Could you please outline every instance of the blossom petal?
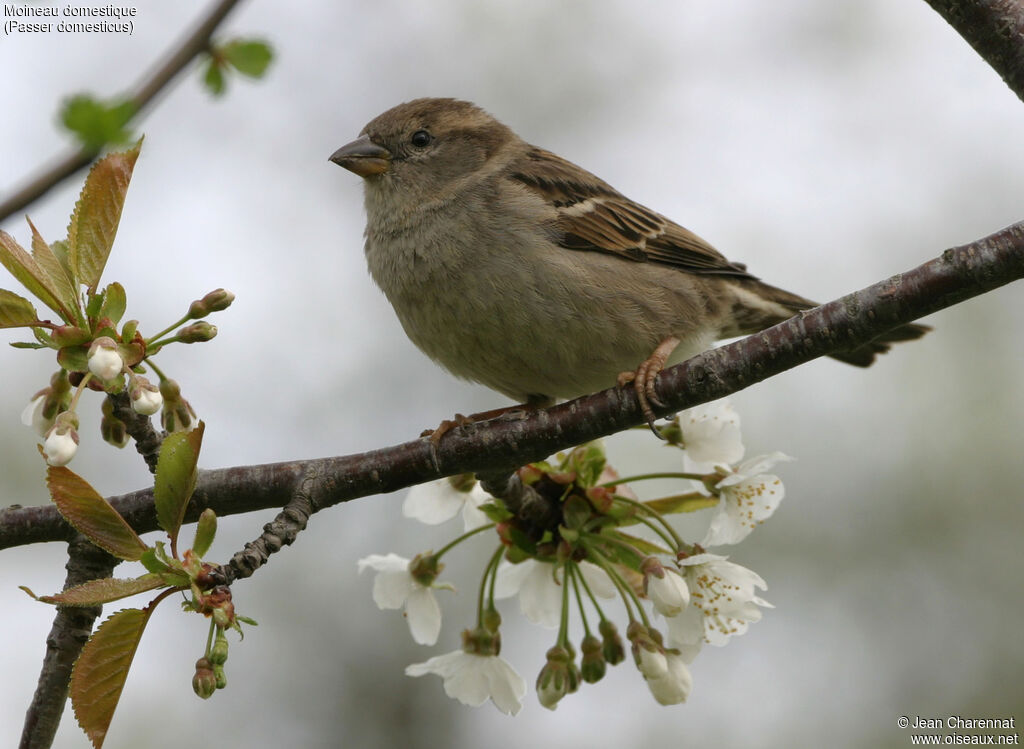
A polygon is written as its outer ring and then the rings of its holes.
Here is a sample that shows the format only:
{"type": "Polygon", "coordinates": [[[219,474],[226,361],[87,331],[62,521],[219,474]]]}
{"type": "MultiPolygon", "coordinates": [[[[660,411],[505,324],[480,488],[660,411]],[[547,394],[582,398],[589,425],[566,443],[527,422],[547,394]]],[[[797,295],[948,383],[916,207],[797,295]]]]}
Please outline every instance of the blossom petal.
{"type": "Polygon", "coordinates": [[[410,489],[403,503],[403,515],[430,525],[440,524],[454,517],[462,508],[465,502],[465,494],[456,490],[446,478],[415,486],[410,489]]]}
{"type": "Polygon", "coordinates": [[[441,610],[432,589],[417,584],[410,592],[406,601],[406,614],[411,633],[415,642],[424,645],[434,645],[437,641],[441,626],[441,610]]]}

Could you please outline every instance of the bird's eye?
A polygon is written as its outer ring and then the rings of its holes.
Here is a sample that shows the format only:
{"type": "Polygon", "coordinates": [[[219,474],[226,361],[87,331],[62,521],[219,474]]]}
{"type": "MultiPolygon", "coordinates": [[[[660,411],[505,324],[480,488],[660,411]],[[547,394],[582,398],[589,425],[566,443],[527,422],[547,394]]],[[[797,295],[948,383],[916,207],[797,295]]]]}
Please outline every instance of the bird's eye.
{"type": "Polygon", "coordinates": [[[431,142],[432,138],[429,132],[425,130],[418,130],[412,134],[410,141],[413,146],[420,148],[427,146],[431,142]]]}

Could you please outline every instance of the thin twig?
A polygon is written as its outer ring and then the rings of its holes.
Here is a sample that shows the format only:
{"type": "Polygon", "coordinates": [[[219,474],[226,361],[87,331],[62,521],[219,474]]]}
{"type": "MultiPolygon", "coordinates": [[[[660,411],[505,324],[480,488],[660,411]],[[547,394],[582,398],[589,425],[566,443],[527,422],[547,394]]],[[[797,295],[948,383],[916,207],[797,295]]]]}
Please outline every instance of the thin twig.
{"type": "MultiPolygon", "coordinates": [[[[312,500],[311,512],[360,497],[390,492],[447,475],[507,471],[581,443],[635,426],[645,421],[632,389],[611,389],[529,414],[520,420],[498,420],[450,430],[438,446],[435,466],[429,441],[418,440],[357,455],[202,471],[185,521],[194,522],[202,510],[211,506],[219,516],[283,506],[291,500],[304,476],[320,475],[320,485],[305,488],[312,500]]],[[[952,249],[914,269],[808,311],[755,335],[703,353],[659,375],[657,393],[666,407],[661,413],[674,412],[729,395],[805,362],[867,342],[886,331],[1024,277],[1024,222],[973,243],[952,249]]],[[[45,541],[67,540],[72,532],[53,506],[9,508],[0,512],[0,549],[45,541]]],[[[148,532],[157,528],[151,488],[110,499],[113,505],[137,532],[148,532]]]]}
{"type": "MultiPolygon", "coordinates": [[[[170,55],[139,81],[128,98],[133,102],[135,109],[134,119],[187,65],[191,60],[206,49],[213,33],[239,0],[220,0],[198,26],[176,45],[170,55]]],[[[25,208],[61,182],[87,167],[99,153],[95,149],[82,148],[58,158],[31,177],[20,187],[0,203],[0,222],[25,208]]]]}

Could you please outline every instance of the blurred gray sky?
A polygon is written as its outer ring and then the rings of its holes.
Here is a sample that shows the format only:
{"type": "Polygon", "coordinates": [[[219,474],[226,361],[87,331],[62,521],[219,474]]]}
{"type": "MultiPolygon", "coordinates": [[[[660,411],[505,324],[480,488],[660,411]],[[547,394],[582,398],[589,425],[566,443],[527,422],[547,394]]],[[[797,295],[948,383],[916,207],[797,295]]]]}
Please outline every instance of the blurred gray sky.
{"type": "MultiPolygon", "coordinates": [[[[502,405],[502,397],[447,376],[413,348],[364,269],[359,180],[325,160],[382,110],[413,97],[442,94],[475,100],[531,141],[580,163],[632,197],[682,222],[769,282],[821,300],[833,299],[1021,219],[1024,209],[1024,108],[993,71],[921,0],[604,3],[477,0],[251,3],[232,14],[225,32],[267,37],[278,55],[265,83],[232,82],[227,98],[214,102],[199,88],[196,71],[162,98],[139,127],[147,135],[106,277],[128,288],[129,313],[151,331],[178,317],[191,300],[220,285],[238,294],[213,344],[169,350],[160,358],[208,423],[202,465],[212,467],[357,452],[403,441],[452,414],[502,405]]],[[[445,629],[437,649],[415,647],[399,615],[372,606],[369,579],[355,577],[358,557],[392,550],[407,556],[444,542],[455,528],[427,529],[399,519],[401,495],[362,500],[318,515],[297,543],[234,592],[237,607],[262,625],[231,651],[228,689],[203,703],[190,694],[191,665],[205,644],[205,623],[161,609],[141,646],[106,746],[165,749],[223,730],[228,746],[377,747],[529,747],[556,736],[563,747],[602,746],[644,738],[677,746],[903,747],[910,743],[900,715],[1022,717],[1024,648],[1018,623],[1024,611],[1020,438],[1024,415],[1021,287],[1014,285],[933,316],[934,333],[862,371],[821,360],[736,395],[750,455],[779,449],[799,458],[778,468],[788,492],[779,513],[732,554],[767,578],[773,611],[725,649],[707,649],[693,665],[695,691],[685,707],[659,708],[630,664],[545,712],[531,696],[517,719],[452,704],[436,678],[407,680],[404,665],[454,648],[470,618],[475,577],[486,543],[451,557],[449,571],[462,592],[445,600],[445,629]]],[[[108,96],[130,85],[203,9],[202,2],[139,3],[134,36],[14,36],[0,42],[0,186],[14,186],[69,142],[52,124],[59,97],[84,90],[108,96]]],[[[1,554],[0,742],[12,742],[33,691],[52,612],[15,589],[57,590],[63,579],[63,547],[52,545],[1,554]]],[[[53,371],[46,354],[1,347],[0,431],[2,504],[46,502],[34,437],[17,422],[25,401],[53,371]]],[[[108,495],[148,484],[141,461],[98,440],[98,398],[83,408],[82,447],[73,467],[108,495]]],[[[521,624],[509,606],[504,653],[532,684],[553,634],[521,624]]],[[[60,239],[81,182],[76,179],[29,210],[44,238],[60,239]]],[[[677,457],[635,433],[610,443],[621,467],[669,467],[677,457]]],[[[273,514],[224,519],[212,557],[229,557],[273,514]]],[[[86,746],[69,710],[55,746],[86,746]]],[[[2,226],[27,245],[28,231],[19,218],[2,226]]]]}

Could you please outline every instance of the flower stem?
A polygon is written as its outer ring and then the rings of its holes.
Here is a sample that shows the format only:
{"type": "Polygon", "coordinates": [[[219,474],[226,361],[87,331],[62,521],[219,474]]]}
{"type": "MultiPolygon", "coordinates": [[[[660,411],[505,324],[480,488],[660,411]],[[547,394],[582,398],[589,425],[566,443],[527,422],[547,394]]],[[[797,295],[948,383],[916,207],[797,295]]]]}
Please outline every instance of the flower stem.
{"type": "Polygon", "coordinates": [[[478,595],[478,613],[477,626],[483,628],[483,619],[485,590],[489,589],[489,604],[493,608],[494,580],[498,563],[504,550],[503,546],[500,544],[486,566],[485,571],[482,577],[478,595]],[[488,586],[488,580],[490,580],[490,586],[488,586]]]}
{"type": "MultiPolygon", "coordinates": [[[[632,506],[646,513],[660,522],[672,539],[665,538],[664,534],[659,532],[660,536],[669,542],[670,546],[674,546],[675,551],[685,546],[685,544],[662,514],[642,502],[618,495],[615,496],[616,501],[632,506]]],[[[651,524],[638,517],[637,520],[644,523],[653,529],[658,532],[651,524]]]]}
{"type": "Polygon", "coordinates": [[[433,555],[438,560],[448,551],[458,544],[472,536],[483,531],[494,528],[495,524],[491,523],[486,525],[485,525],[464,533],[447,544],[433,555]]]}
{"type": "Polygon", "coordinates": [[[581,621],[585,632],[585,636],[591,636],[591,632],[585,611],[583,600],[580,591],[579,580],[582,579],[582,573],[577,565],[572,565],[571,567],[567,567],[567,571],[572,573],[570,577],[580,614],[581,621]]]}
{"type": "Polygon", "coordinates": [[[603,487],[608,487],[630,482],[654,479],[687,479],[704,482],[705,474],[701,474],[686,472],[656,472],[652,473],[642,474],[623,478],[620,478],[597,485],[603,487]]]}

